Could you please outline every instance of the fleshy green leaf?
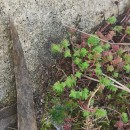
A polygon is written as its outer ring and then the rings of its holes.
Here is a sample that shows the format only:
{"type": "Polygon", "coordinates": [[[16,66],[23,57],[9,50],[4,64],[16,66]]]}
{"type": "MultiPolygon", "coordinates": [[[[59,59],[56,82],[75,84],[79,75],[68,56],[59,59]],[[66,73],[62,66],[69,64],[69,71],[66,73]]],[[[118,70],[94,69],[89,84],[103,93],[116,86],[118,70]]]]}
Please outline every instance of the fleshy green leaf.
{"type": "Polygon", "coordinates": [[[102,71],[100,67],[96,67],[95,71],[97,75],[101,75],[102,73],[102,71]]]}
{"type": "Polygon", "coordinates": [[[61,82],[62,87],[65,88],[66,85],[65,82],[61,82]]]}
{"type": "Polygon", "coordinates": [[[99,46],[94,47],[92,50],[92,52],[96,52],[100,53],[103,52],[103,48],[102,47],[98,45],[99,46]]]}
{"type": "Polygon", "coordinates": [[[88,52],[85,48],[82,48],[80,51],[80,55],[81,57],[85,57],[88,52]]]}
{"type": "Polygon", "coordinates": [[[75,76],[78,78],[81,78],[82,74],[81,72],[76,72],[75,76]]]}
{"type": "Polygon", "coordinates": [[[75,90],[71,90],[69,97],[76,99],[77,97],[77,92],[75,90]]]}
{"type": "Polygon", "coordinates": [[[126,73],[130,73],[130,64],[126,65],[125,64],[124,68],[126,71],[126,73]]]}
{"type": "Polygon", "coordinates": [[[58,81],[59,82],[56,82],[53,86],[53,90],[57,92],[63,92],[65,86],[63,85],[65,84],[63,84],[58,81]]]}
{"type": "Polygon", "coordinates": [[[96,68],[101,68],[101,64],[100,63],[96,63],[96,68]]]}
{"type": "Polygon", "coordinates": [[[80,64],[82,60],[81,59],[76,57],[74,61],[75,64],[78,65],[80,64]]]}
{"type": "Polygon", "coordinates": [[[66,49],[68,50],[65,50],[64,55],[65,59],[67,57],[71,57],[70,49],[66,49]]]}
{"type": "Polygon", "coordinates": [[[66,48],[70,45],[68,40],[66,39],[64,39],[61,43],[61,45],[65,48],[66,48]]]}
{"type": "Polygon", "coordinates": [[[71,76],[68,76],[65,82],[68,87],[71,87],[73,85],[71,81],[71,76]]]}
{"type": "Polygon", "coordinates": [[[119,75],[119,73],[115,72],[113,73],[113,77],[117,78],[119,75]]]}
{"type": "Polygon", "coordinates": [[[88,62],[84,62],[80,64],[80,69],[83,70],[88,68],[89,67],[89,63],[88,62]]]}
{"type": "Polygon", "coordinates": [[[89,112],[85,110],[84,112],[83,110],[83,115],[84,117],[88,117],[90,114],[90,112],[89,112]]]}
{"type": "Polygon", "coordinates": [[[70,98],[71,97],[75,99],[81,99],[82,97],[82,100],[86,100],[88,98],[89,94],[89,90],[85,89],[81,91],[79,91],[71,90],[70,94],[70,98]]]}
{"type": "Polygon", "coordinates": [[[107,43],[103,45],[103,49],[105,50],[109,50],[111,46],[109,45],[111,44],[107,43]]]}
{"type": "Polygon", "coordinates": [[[51,108],[51,113],[50,111],[52,122],[53,120],[56,124],[61,125],[64,121],[64,120],[67,115],[66,116],[66,111],[64,107],[60,105],[55,106],[52,110],[51,108]]]}
{"type": "Polygon", "coordinates": [[[113,56],[110,52],[109,55],[107,57],[108,61],[112,61],[113,57],[113,56]]]}
{"type": "Polygon", "coordinates": [[[114,92],[116,92],[118,89],[114,86],[112,85],[107,86],[108,89],[114,92]]]}
{"type": "Polygon", "coordinates": [[[57,53],[61,52],[61,46],[56,44],[52,44],[51,46],[51,50],[53,53],[57,53]]]}
{"type": "Polygon", "coordinates": [[[123,112],[122,115],[122,119],[124,123],[127,123],[128,121],[128,117],[127,113],[123,112]]]}
{"type": "Polygon", "coordinates": [[[65,83],[68,88],[69,86],[69,88],[75,85],[76,85],[76,78],[73,76],[68,76],[66,79],[65,83]]]}
{"type": "Polygon", "coordinates": [[[77,92],[77,96],[76,94],[78,100],[79,99],[82,97],[82,92],[78,91],[77,92]]]}
{"type": "Polygon", "coordinates": [[[114,67],[112,65],[108,65],[107,67],[107,71],[110,72],[114,71],[114,67]]]}
{"type": "Polygon", "coordinates": [[[96,117],[99,118],[105,117],[107,115],[107,111],[103,109],[97,109],[95,113],[96,117]]]}
{"type": "Polygon", "coordinates": [[[99,36],[94,35],[92,37],[91,35],[88,39],[87,43],[90,45],[94,45],[94,46],[99,44],[100,40],[98,37],[99,36]]]}
{"type": "Polygon", "coordinates": [[[88,54],[88,56],[89,60],[93,59],[93,55],[92,54],[88,54]]]}
{"type": "Polygon", "coordinates": [[[80,57],[80,50],[78,49],[79,50],[75,50],[73,56],[76,57],[80,57]]]}
{"type": "Polygon", "coordinates": [[[112,24],[116,23],[117,20],[115,16],[113,16],[107,19],[108,24],[109,23],[112,24]]]}
{"type": "Polygon", "coordinates": [[[125,33],[126,31],[126,34],[130,35],[130,27],[127,27],[125,33]]]}
{"type": "Polygon", "coordinates": [[[82,92],[82,100],[86,100],[89,96],[89,90],[85,88],[82,92]]]}
{"type": "Polygon", "coordinates": [[[130,65],[130,54],[125,54],[123,57],[125,61],[125,63],[129,63],[130,65]]]}
{"type": "Polygon", "coordinates": [[[123,50],[124,49],[120,48],[119,49],[117,52],[118,55],[121,56],[122,56],[123,52],[123,50]]]}
{"type": "Polygon", "coordinates": [[[101,77],[100,79],[100,83],[104,85],[105,86],[110,86],[111,84],[111,80],[110,80],[106,77],[101,77]]]}
{"type": "Polygon", "coordinates": [[[115,26],[113,30],[119,33],[120,32],[122,31],[123,27],[121,26],[115,26]]]}

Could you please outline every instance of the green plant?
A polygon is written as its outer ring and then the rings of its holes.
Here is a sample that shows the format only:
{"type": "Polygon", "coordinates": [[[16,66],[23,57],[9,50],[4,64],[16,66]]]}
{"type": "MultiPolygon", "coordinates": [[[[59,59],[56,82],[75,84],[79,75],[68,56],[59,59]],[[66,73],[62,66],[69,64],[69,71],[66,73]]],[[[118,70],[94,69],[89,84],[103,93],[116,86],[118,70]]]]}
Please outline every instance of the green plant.
{"type": "Polygon", "coordinates": [[[51,117],[53,122],[59,125],[63,123],[66,116],[66,110],[63,106],[59,105],[55,106],[51,111],[51,117]]]}
{"type": "Polygon", "coordinates": [[[112,24],[116,23],[117,20],[115,16],[113,16],[107,19],[108,24],[109,23],[112,24]]]}
{"type": "Polygon", "coordinates": [[[51,121],[50,123],[49,118],[48,120],[46,116],[43,116],[42,121],[41,120],[42,125],[40,130],[47,130],[51,128],[51,121]]]}
{"type": "MultiPolygon", "coordinates": [[[[116,23],[117,20],[115,16],[111,16],[113,17],[108,18],[106,22],[106,24],[100,31],[102,32],[109,26],[116,23]]],[[[117,30],[120,30],[116,28],[114,28],[117,30]]]]}
{"type": "Polygon", "coordinates": [[[122,119],[124,123],[127,123],[128,121],[128,117],[127,113],[125,113],[123,112],[121,116],[122,116],[122,119]]]}
{"type": "MultiPolygon", "coordinates": [[[[121,84],[118,80],[120,80],[120,73],[125,73],[129,74],[130,72],[130,55],[126,53],[124,54],[123,55],[123,51],[116,46],[111,45],[111,44],[106,42],[102,43],[100,39],[96,34],[92,35],[86,39],[81,40],[86,41],[84,45],[84,46],[77,45],[76,43],[71,43],[71,38],[70,40],[64,39],[59,45],[55,44],[53,44],[51,49],[52,51],[57,53],[58,52],[63,54],[64,58],[64,60],[67,59],[71,61],[72,63],[70,66],[72,73],[68,75],[66,74],[63,76],[65,77],[58,81],[53,85],[53,90],[57,93],[63,95],[68,99],[71,99],[78,104],[83,111],[83,117],[87,118],[92,117],[94,118],[94,116],[98,119],[100,118],[107,117],[108,112],[103,108],[98,108],[96,107],[98,99],[95,99],[99,96],[103,96],[104,100],[110,100],[114,98],[115,98],[116,101],[120,100],[120,102],[125,100],[124,99],[124,91],[126,91],[126,96],[130,90],[125,85],[121,84]],[[91,86],[91,82],[95,82],[93,86],[91,86]]],[[[64,110],[60,108],[61,117],[56,116],[60,119],[54,119],[56,118],[55,114],[57,115],[57,111],[53,109],[52,117],[55,117],[55,118],[52,119],[57,121],[55,122],[60,122],[57,120],[60,120],[65,118],[65,110],[64,110]]],[[[108,24],[115,24],[117,20],[113,15],[112,17],[107,20],[108,24]]],[[[122,113],[122,120],[127,123],[128,119],[126,113],[122,113]]],[[[118,33],[122,31],[122,26],[117,26],[113,29],[118,33]]],[[[125,33],[129,34],[129,29],[127,29],[125,33]]],[[[126,111],[122,105],[122,111],[126,111]]],[[[63,124],[63,120],[62,121],[63,124]]]]}
{"type": "Polygon", "coordinates": [[[122,31],[123,27],[121,26],[115,26],[113,30],[119,33],[122,31]]]}
{"type": "Polygon", "coordinates": [[[97,109],[95,113],[96,117],[99,118],[105,117],[107,115],[107,111],[103,109],[97,109]]]}
{"type": "MultiPolygon", "coordinates": [[[[103,73],[111,73],[111,76],[115,78],[118,78],[118,68],[116,68],[115,63],[116,65],[115,61],[118,62],[118,61],[116,58],[117,57],[119,57],[119,55],[113,56],[115,55],[111,52],[107,54],[107,51],[110,47],[110,45],[106,44],[105,46],[100,44],[100,40],[96,35],[92,35],[94,36],[89,37],[86,43],[86,46],[82,48],[73,47],[73,51],[68,48],[69,44],[70,45],[68,41],[66,40],[64,40],[60,46],[62,48],[58,49],[60,48],[57,49],[62,51],[58,51],[64,53],[64,57],[67,58],[67,57],[71,58],[75,67],[74,70],[75,73],[70,75],[67,77],[61,82],[59,81],[54,84],[53,89],[55,92],[62,93],[64,92],[67,87],[70,91],[69,97],[74,99],[75,100],[86,100],[91,97],[91,92],[88,87],[89,86],[83,87],[84,89],[79,88],[82,86],[80,86],[77,88],[82,90],[76,90],[77,82],[78,80],[83,78],[84,77],[86,72],[88,76],[91,77],[92,72],[96,78],[99,82],[99,84],[105,86],[106,88],[107,89],[113,92],[117,92],[117,88],[113,81],[109,78],[103,75],[103,73]],[[105,70],[101,70],[104,65],[107,66],[105,70]],[[103,64],[104,62],[108,64],[103,64]],[[111,66],[110,63],[113,63],[111,66]],[[114,60],[113,58],[114,56],[115,58],[114,60]],[[116,73],[115,71],[116,69],[116,73]]],[[[104,116],[106,115],[106,111],[103,109],[97,109],[96,113],[96,117],[104,116]]],[[[122,66],[122,69],[126,70],[127,73],[129,73],[130,69],[129,64],[124,65],[126,66],[122,66]]],[[[127,63],[129,59],[126,54],[124,57],[126,61],[127,63]]],[[[53,47],[55,48],[54,44],[52,47],[52,50],[54,50],[53,47]]],[[[111,19],[114,21],[116,20],[111,19]]],[[[109,22],[111,20],[110,18],[109,22]]]]}
{"type": "Polygon", "coordinates": [[[126,34],[130,35],[130,27],[127,27],[125,33],[126,31],[126,34]]]}

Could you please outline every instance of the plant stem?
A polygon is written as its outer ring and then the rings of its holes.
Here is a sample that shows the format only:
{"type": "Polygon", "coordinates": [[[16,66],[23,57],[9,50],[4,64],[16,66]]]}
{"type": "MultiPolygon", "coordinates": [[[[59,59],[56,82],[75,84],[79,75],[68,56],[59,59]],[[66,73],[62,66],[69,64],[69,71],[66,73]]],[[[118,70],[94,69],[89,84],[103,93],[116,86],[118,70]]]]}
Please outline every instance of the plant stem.
{"type": "MultiPolygon", "coordinates": [[[[79,32],[88,36],[92,36],[96,38],[98,37],[91,35],[93,34],[89,34],[85,32],[75,28],[69,26],[65,24],[62,25],[71,29],[73,29],[79,32]]],[[[111,44],[113,44],[109,42],[100,38],[99,38],[101,41],[106,42],[111,44]]]]}
{"type": "Polygon", "coordinates": [[[90,104],[92,99],[100,88],[100,84],[97,89],[93,92],[90,98],[89,97],[88,105],[87,105],[89,109],[90,104]]]}
{"type": "MultiPolygon", "coordinates": [[[[117,84],[119,85],[111,84],[112,85],[117,88],[120,89],[121,89],[130,93],[130,89],[120,83],[112,78],[108,77],[107,75],[103,74],[105,76],[117,84]]],[[[95,79],[85,75],[82,76],[86,78],[94,81],[99,82],[99,80],[97,79],[95,79]]]]}
{"type": "Polygon", "coordinates": [[[127,35],[128,34],[124,34],[121,39],[120,42],[122,42],[127,35]]]}
{"type": "Polygon", "coordinates": [[[98,82],[100,81],[97,79],[95,79],[91,77],[84,75],[82,76],[84,77],[91,80],[98,82]]]}
{"type": "Polygon", "coordinates": [[[122,114],[116,110],[113,109],[109,107],[101,107],[104,108],[114,111],[120,115],[122,114]]]}
{"type": "Polygon", "coordinates": [[[129,46],[130,46],[130,43],[111,43],[115,45],[116,45],[129,46]]]}
{"type": "MultiPolygon", "coordinates": [[[[62,25],[71,29],[73,29],[79,32],[88,36],[92,36],[96,38],[98,37],[91,35],[93,34],[89,34],[85,32],[75,28],[69,26],[65,24],[62,25]]],[[[97,38],[106,43],[112,44],[111,45],[115,44],[120,45],[130,45],[130,43],[112,43],[108,41],[104,40],[100,38],[97,38]]]]}
{"type": "MultiPolygon", "coordinates": [[[[125,90],[130,93],[130,89],[128,88],[124,85],[120,83],[114,79],[104,74],[101,74],[104,76],[108,78],[117,84],[121,86],[120,88],[125,90]]],[[[117,88],[117,85],[113,85],[116,86],[117,88]]],[[[119,87],[119,86],[118,85],[118,87],[119,87]]]]}
{"type": "Polygon", "coordinates": [[[103,32],[110,24],[107,23],[100,31],[101,32],[103,32]]]}

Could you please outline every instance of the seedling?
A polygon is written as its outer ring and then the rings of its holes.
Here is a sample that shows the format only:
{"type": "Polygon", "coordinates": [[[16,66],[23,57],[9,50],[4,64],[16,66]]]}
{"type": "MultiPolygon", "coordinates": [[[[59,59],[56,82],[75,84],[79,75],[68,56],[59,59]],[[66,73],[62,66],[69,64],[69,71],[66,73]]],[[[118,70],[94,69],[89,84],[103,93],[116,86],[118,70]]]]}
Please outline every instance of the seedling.
{"type": "Polygon", "coordinates": [[[107,19],[107,23],[100,31],[102,32],[109,26],[116,23],[117,20],[115,16],[113,16],[107,19]]]}

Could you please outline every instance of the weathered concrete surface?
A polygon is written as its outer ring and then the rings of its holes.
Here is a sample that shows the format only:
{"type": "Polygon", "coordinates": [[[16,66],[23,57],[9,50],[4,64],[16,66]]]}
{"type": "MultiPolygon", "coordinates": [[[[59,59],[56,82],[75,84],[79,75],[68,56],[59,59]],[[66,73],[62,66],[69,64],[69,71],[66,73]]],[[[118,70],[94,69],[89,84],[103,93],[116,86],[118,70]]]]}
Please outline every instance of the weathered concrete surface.
{"type": "Polygon", "coordinates": [[[16,116],[17,111],[17,108],[16,104],[8,107],[4,107],[4,108],[0,110],[0,130],[9,130],[8,127],[12,125],[16,124],[17,120],[17,114],[16,116]]]}
{"type": "Polygon", "coordinates": [[[9,130],[13,129],[14,128],[10,127],[10,125],[15,124],[17,120],[17,115],[16,114],[11,116],[10,116],[6,118],[0,120],[0,130],[9,130]],[[10,128],[11,128],[12,129],[10,129],[10,128]]]}
{"type": "Polygon", "coordinates": [[[11,102],[12,97],[15,97],[15,88],[13,72],[13,66],[11,60],[10,49],[11,47],[8,38],[7,30],[8,16],[12,17],[17,28],[22,46],[23,47],[27,63],[30,73],[30,75],[34,84],[34,89],[38,86],[37,82],[39,77],[37,71],[38,66],[42,64],[44,70],[44,66],[48,66],[49,64],[54,62],[51,54],[49,50],[49,45],[50,47],[51,42],[55,41],[55,39],[60,39],[63,35],[63,28],[61,23],[65,23],[69,25],[76,23],[82,28],[86,31],[88,31],[97,24],[102,21],[101,12],[103,12],[106,18],[113,14],[117,15],[119,10],[121,14],[125,7],[130,4],[130,0],[119,0],[119,5],[117,9],[117,6],[113,0],[21,0],[0,0],[0,64],[0,98],[1,104],[4,103],[6,104],[11,102]]]}

